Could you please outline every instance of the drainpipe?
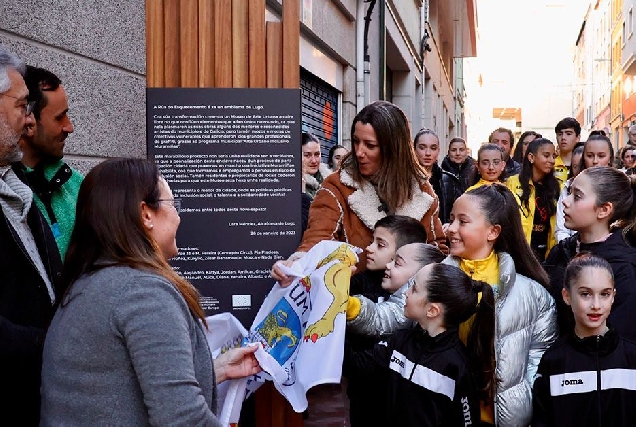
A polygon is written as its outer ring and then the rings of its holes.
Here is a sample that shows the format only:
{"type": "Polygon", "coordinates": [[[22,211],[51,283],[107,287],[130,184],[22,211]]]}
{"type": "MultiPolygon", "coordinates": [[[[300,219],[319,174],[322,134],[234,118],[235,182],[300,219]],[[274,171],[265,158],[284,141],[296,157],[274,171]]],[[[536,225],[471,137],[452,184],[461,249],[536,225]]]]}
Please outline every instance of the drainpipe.
{"type": "Polygon", "coordinates": [[[386,100],[387,93],[386,88],[386,24],[385,20],[386,10],[385,0],[380,0],[379,21],[379,100],[386,100]]]}
{"type": "Polygon", "coordinates": [[[356,63],[357,67],[356,71],[357,93],[357,109],[358,111],[370,103],[370,58],[368,44],[368,33],[371,20],[371,16],[377,0],[358,0],[356,18],[356,45],[357,49],[356,54],[356,63]],[[369,7],[365,16],[364,9],[364,3],[369,3],[369,7]]]}
{"type": "Polygon", "coordinates": [[[365,91],[364,57],[365,37],[365,27],[364,0],[357,0],[356,21],[356,95],[356,110],[359,112],[367,103],[365,100],[366,96],[365,91]]]}
{"type": "Polygon", "coordinates": [[[364,42],[364,76],[365,98],[365,105],[369,105],[370,101],[370,59],[368,41],[368,34],[369,28],[371,21],[371,15],[376,4],[376,0],[367,0],[370,4],[365,19],[364,42]]]}

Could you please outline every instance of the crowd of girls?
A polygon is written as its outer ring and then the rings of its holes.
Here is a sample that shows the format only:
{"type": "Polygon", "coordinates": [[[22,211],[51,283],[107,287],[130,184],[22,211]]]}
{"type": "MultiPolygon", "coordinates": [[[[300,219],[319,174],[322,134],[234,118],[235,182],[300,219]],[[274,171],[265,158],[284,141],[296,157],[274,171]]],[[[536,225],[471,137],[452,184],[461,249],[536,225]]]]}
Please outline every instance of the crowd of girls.
{"type": "MultiPolygon", "coordinates": [[[[621,369],[628,378],[636,378],[636,322],[629,321],[636,304],[636,232],[633,225],[636,199],[627,161],[624,170],[614,168],[614,146],[602,132],[595,132],[584,142],[579,142],[581,129],[573,118],[562,119],[555,128],[557,144],[535,132],[524,132],[515,150],[512,132],[499,128],[471,159],[465,139],[450,139],[447,154],[440,162],[441,144],[436,132],[425,128],[416,133],[408,156],[402,142],[392,138],[393,155],[382,147],[387,146],[385,122],[373,118],[375,112],[367,109],[365,117],[357,116],[352,129],[354,148],[338,173],[341,182],[352,187],[353,193],[335,206],[311,205],[310,224],[332,214],[335,223],[315,229],[329,232],[323,237],[353,241],[355,236],[370,245],[372,222],[364,220],[365,210],[351,206],[368,183],[380,193],[388,164],[407,161],[410,172],[415,161],[428,178],[423,183],[415,172],[411,188],[436,197],[412,213],[380,204],[380,217],[397,213],[417,218],[426,227],[427,241],[448,254],[441,262],[430,261],[413,269],[414,275],[401,286],[396,282],[388,297],[373,302],[360,295],[352,295],[347,308],[348,332],[373,337],[381,341],[364,351],[346,348],[345,367],[383,378],[383,403],[373,412],[384,425],[465,425],[538,426],[567,424],[557,405],[582,405],[576,419],[600,425],[629,425],[636,421],[636,396],[628,382],[609,371],[621,369]],[[609,372],[586,364],[584,359],[573,363],[572,351],[592,353],[591,339],[604,349],[598,360],[609,372]],[[555,386],[557,378],[567,385],[590,380],[574,394],[555,386]],[[364,223],[365,232],[347,226],[353,213],[364,223]],[[599,371],[592,378],[570,379],[583,372],[599,371]],[[600,381],[615,381],[611,393],[600,386],[600,381]],[[347,165],[356,181],[348,182],[347,165]]],[[[338,197],[334,188],[322,186],[316,197],[338,197]]],[[[286,279],[275,265],[273,276],[284,286],[286,279]]],[[[409,193],[402,203],[411,203],[415,194],[409,193]]],[[[299,250],[306,251],[309,232],[299,250]]],[[[388,262],[385,278],[396,263],[388,262]]],[[[304,255],[298,251],[286,264],[304,255]]],[[[622,151],[620,158],[632,159],[622,151]]],[[[391,134],[404,135],[393,128],[391,134]]]]}

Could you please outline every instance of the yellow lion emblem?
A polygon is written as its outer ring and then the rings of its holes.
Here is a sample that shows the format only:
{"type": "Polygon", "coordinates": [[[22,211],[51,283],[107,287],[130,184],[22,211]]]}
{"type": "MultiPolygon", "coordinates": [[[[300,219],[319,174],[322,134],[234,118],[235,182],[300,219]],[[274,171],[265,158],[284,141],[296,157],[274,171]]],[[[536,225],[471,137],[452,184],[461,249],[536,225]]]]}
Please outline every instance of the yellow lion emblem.
{"type": "MultiPolygon", "coordinates": [[[[326,288],[333,296],[332,302],[321,319],[306,327],[303,339],[306,341],[310,340],[315,343],[319,338],[329,335],[334,329],[335,319],[338,314],[346,311],[351,273],[350,267],[356,264],[357,260],[356,254],[351,250],[347,244],[342,244],[335,250],[321,261],[316,268],[317,269],[335,260],[340,261],[333,265],[325,272],[324,281],[326,288]]],[[[303,285],[309,291],[311,284],[309,277],[305,277],[301,281],[303,285]]]]}
{"type": "Polygon", "coordinates": [[[288,347],[292,347],[296,345],[297,339],[290,328],[286,327],[287,314],[284,310],[279,310],[275,313],[270,313],[265,319],[262,327],[259,331],[266,340],[270,348],[275,346],[279,342],[281,341],[283,337],[287,337],[291,341],[288,347]]]}

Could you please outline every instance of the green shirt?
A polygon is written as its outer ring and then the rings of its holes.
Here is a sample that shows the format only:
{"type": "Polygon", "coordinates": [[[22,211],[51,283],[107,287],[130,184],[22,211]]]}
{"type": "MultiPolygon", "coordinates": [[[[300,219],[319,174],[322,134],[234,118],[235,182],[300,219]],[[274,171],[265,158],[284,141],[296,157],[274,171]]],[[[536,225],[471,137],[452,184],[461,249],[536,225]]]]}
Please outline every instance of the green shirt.
{"type": "MultiPolygon", "coordinates": [[[[67,165],[61,160],[53,163],[45,164],[43,169],[45,180],[50,181],[62,167],[68,167],[71,171],[71,177],[57,190],[51,194],[51,207],[57,222],[53,223],[41,198],[37,195],[37,191],[34,188],[34,199],[38,207],[50,225],[63,261],[69,244],[75,221],[76,204],[80,186],[84,177],[78,172],[67,165]]],[[[33,184],[29,176],[35,170],[27,167],[27,176],[29,180],[29,185],[33,188],[33,184]]]]}

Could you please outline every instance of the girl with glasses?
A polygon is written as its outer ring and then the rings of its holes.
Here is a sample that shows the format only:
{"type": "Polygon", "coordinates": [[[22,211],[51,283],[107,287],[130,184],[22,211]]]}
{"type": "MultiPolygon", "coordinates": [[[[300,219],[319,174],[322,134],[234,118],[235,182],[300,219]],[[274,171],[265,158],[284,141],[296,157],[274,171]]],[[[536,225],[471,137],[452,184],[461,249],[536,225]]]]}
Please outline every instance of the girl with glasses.
{"type": "Polygon", "coordinates": [[[482,145],[478,151],[477,170],[477,182],[466,190],[467,191],[480,187],[483,185],[490,185],[495,182],[505,182],[505,167],[504,154],[501,148],[495,144],[487,143],[489,144],[482,145]]]}

